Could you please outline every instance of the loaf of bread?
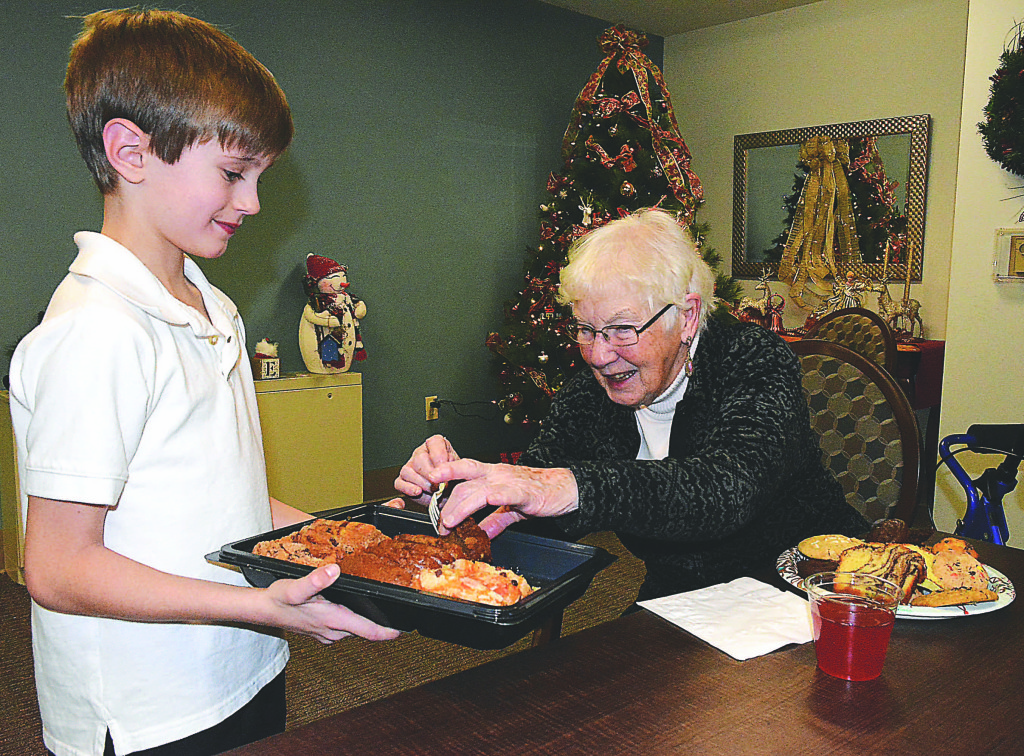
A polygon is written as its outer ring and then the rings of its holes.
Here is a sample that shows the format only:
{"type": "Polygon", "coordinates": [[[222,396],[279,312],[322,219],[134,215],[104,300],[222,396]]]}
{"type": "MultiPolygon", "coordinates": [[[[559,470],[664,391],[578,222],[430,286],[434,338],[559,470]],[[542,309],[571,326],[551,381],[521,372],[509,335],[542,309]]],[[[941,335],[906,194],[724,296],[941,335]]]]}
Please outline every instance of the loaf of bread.
{"type": "Polygon", "coordinates": [[[901,544],[875,543],[866,543],[845,550],[841,554],[838,565],[838,572],[854,572],[872,575],[885,579],[895,584],[900,590],[901,603],[909,603],[916,585],[925,578],[927,571],[926,562],[920,554],[901,544]]]}

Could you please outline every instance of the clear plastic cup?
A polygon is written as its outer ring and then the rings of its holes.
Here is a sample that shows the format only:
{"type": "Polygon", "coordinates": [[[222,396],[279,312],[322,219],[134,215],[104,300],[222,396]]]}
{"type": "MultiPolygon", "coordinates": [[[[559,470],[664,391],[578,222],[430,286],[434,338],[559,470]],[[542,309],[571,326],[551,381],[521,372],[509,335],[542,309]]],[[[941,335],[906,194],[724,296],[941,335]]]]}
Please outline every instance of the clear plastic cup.
{"type": "Polygon", "coordinates": [[[824,672],[835,677],[852,681],[862,681],[876,679],[882,671],[901,593],[894,583],[874,576],[856,573],[826,572],[813,575],[804,580],[803,585],[810,601],[817,666],[824,672]]]}

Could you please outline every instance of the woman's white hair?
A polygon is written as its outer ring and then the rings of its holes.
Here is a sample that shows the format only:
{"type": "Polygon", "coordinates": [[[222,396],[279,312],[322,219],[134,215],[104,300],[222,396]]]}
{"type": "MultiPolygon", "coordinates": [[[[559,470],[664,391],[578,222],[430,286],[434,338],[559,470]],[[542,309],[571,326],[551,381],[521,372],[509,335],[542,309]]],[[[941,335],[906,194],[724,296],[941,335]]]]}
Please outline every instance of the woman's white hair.
{"type": "Polygon", "coordinates": [[[561,303],[573,306],[583,300],[615,288],[629,292],[648,305],[652,313],[669,303],[682,305],[689,293],[700,295],[701,303],[698,319],[698,332],[704,329],[714,302],[715,274],[701,257],[690,233],[667,211],[652,208],[639,210],[596,229],[576,241],[569,250],[568,263],[561,271],[558,298],[561,303]]]}

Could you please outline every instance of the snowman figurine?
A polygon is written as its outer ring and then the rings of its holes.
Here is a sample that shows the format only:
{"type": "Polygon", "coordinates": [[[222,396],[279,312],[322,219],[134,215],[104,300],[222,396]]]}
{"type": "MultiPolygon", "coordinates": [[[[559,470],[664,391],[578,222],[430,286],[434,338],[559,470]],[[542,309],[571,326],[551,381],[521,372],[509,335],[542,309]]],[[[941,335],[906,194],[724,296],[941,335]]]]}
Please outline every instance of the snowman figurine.
{"type": "Polygon", "coordinates": [[[359,330],[359,320],[366,315],[366,304],[348,291],[347,267],[320,255],[308,254],[306,260],[306,274],[302,280],[308,299],[300,320],[298,334],[300,352],[308,372],[322,374],[345,372],[351,368],[354,361],[360,361],[366,358],[359,330]]]}

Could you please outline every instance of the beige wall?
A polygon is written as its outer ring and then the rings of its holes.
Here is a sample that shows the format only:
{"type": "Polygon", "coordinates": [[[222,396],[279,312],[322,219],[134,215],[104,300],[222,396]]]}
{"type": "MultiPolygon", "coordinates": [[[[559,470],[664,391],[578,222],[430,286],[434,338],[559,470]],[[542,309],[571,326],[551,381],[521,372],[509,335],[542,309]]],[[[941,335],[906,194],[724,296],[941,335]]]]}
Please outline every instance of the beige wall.
{"type": "MultiPolygon", "coordinates": [[[[1008,351],[1017,340],[1009,333],[993,339],[993,328],[1011,330],[1020,309],[1024,287],[995,287],[991,281],[992,228],[1014,222],[1022,204],[1000,202],[1012,180],[982,154],[975,128],[1001,44],[1014,10],[1009,0],[972,0],[972,33],[981,36],[974,26],[992,29],[983,51],[974,50],[965,90],[964,70],[968,23],[968,0],[905,0],[884,4],[873,0],[826,0],[814,4],[666,39],[664,70],[682,132],[694,156],[694,168],[706,187],[706,203],[701,217],[712,224],[710,242],[728,258],[731,252],[733,137],[739,134],[923,113],[932,117],[925,234],[924,282],[913,287],[912,296],[921,301],[926,337],[948,338],[941,435],[963,431],[973,422],[1013,421],[1003,415],[1015,383],[1021,385],[1019,361],[1008,351]],[[958,152],[968,153],[962,171],[958,203],[958,152]],[[960,220],[954,241],[954,205],[960,220]],[[966,125],[961,146],[961,103],[966,125]],[[978,341],[993,345],[978,352],[978,341]]],[[[947,529],[955,527],[954,505],[963,510],[963,496],[944,470],[939,476],[936,508],[939,525],[947,529]]],[[[786,325],[800,325],[807,314],[787,302],[786,325]]],[[[1021,519],[1019,502],[1008,506],[1011,519],[1021,519]]],[[[1024,524],[1011,528],[1024,543],[1024,524]]],[[[783,286],[775,284],[776,292],[786,296],[783,286]]]]}
{"type": "MultiPolygon", "coordinates": [[[[882,3],[872,0],[827,0],[814,4],[668,38],[665,42],[664,73],[682,133],[694,156],[693,167],[705,186],[706,202],[700,217],[712,225],[709,242],[728,259],[731,251],[733,139],[735,135],[824,124],[926,113],[932,116],[932,138],[926,211],[924,276],[922,284],[913,286],[912,296],[920,300],[927,337],[945,337],[947,294],[967,11],[967,0],[904,0],[882,3]]],[[[778,283],[773,289],[787,298],[786,324],[801,325],[807,314],[791,305],[785,289],[778,283]]]]}
{"type": "MultiPolygon", "coordinates": [[[[1021,19],[1021,4],[1013,0],[971,0],[967,47],[950,276],[949,317],[946,330],[947,346],[940,435],[964,432],[971,423],[1024,423],[1022,335],[1024,320],[1024,283],[998,283],[993,280],[994,235],[997,228],[1022,227],[1017,221],[1024,207],[1024,198],[1009,199],[1020,194],[1024,178],[1005,172],[985,154],[976,128],[989,95],[989,78],[996,69],[1008,30],[1021,19]]],[[[964,507],[963,491],[944,467],[937,476],[936,522],[949,530],[964,507]]],[[[1004,501],[1013,546],[1024,547],[1024,483],[1004,501]]],[[[966,453],[958,458],[966,461],[973,457],[977,463],[968,468],[974,476],[1002,459],[997,456],[979,456],[966,453]]]]}
{"type": "MultiPolygon", "coordinates": [[[[665,75],[684,137],[695,157],[694,168],[706,186],[707,200],[701,217],[712,224],[711,243],[728,256],[731,249],[732,144],[734,135],[827,123],[926,113],[933,117],[927,207],[924,280],[912,293],[920,300],[927,336],[947,339],[940,436],[964,432],[971,423],[1024,423],[1024,402],[1018,397],[1024,378],[1021,347],[1024,318],[1024,284],[996,283],[992,274],[995,230],[1019,226],[1024,198],[1018,198],[1024,178],[1007,173],[985,155],[976,129],[1007,33],[1021,17],[1017,0],[970,0],[945,0],[906,0],[883,4],[872,0],[827,0],[816,4],[670,38],[665,43],[665,75]]],[[[951,531],[964,509],[964,494],[944,467],[937,475],[935,516],[938,527],[951,531]]],[[[1024,546],[1024,483],[1004,501],[1013,545],[1024,546]]],[[[965,454],[960,456],[974,477],[1001,458],[965,454]]],[[[800,323],[803,313],[789,310],[786,324],[800,323]]]]}

